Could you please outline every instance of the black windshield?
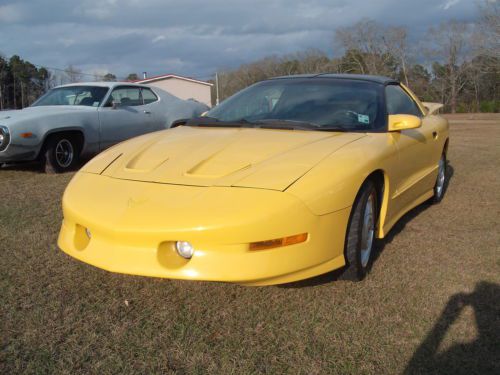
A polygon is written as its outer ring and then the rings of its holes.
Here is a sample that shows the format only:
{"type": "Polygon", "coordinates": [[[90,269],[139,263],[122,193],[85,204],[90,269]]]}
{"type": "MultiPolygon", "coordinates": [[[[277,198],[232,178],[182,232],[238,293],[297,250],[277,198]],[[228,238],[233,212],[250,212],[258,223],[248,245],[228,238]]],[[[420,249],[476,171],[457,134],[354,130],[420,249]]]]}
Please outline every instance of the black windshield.
{"type": "Polygon", "coordinates": [[[294,123],[309,124],[311,129],[324,130],[345,130],[376,131],[384,127],[384,119],[385,113],[382,109],[383,86],[372,82],[343,79],[312,78],[308,79],[280,79],[261,82],[241,91],[225,101],[207,113],[208,117],[218,121],[227,123],[244,121],[249,123],[264,124],[270,127],[274,125],[282,127],[285,123],[292,127],[294,123]]]}

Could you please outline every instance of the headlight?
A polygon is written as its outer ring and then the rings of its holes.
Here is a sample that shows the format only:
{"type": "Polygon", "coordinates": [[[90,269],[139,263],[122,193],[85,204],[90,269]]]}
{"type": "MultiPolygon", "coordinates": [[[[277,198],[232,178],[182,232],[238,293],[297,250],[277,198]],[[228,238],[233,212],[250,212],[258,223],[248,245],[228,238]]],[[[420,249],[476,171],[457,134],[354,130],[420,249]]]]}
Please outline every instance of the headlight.
{"type": "Polygon", "coordinates": [[[8,145],[10,140],[10,136],[9,129],[5,126],[0,125],[0,151],[1,151],[5,150],[8,145]]]}
{"type": "Polygon", "coordinates": [[[194,252],[194,248],[190,242],[184,241],[177,241],[175,245],[178,253],[180,256],[186,259],[190,259],[193,256],[194,252]]]}

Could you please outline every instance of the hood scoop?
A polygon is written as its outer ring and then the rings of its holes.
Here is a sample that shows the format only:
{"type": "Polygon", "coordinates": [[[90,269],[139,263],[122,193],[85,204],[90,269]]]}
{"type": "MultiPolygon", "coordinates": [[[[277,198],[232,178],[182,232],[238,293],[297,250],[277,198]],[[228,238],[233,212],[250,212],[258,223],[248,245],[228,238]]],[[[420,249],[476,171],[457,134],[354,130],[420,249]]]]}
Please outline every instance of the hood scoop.
{"type": "Polygon", "coordinates": [[[149,142],[140,151],[127,162],[125,166],[125,170],[132,171],[149,172],[157,168],[162,164],[170,160],[161,153],[158,153],[155,149],[157,145],[154,144],[157,142],[149,142]]]}
{"type": "Polygon", "coordinates": [[[193,177],[206,178],[220,178],[245,169],[251,167],[251,164],[243,162],[241,163],[230,163],[221,161],[213,160],[209,160],[213,158],[209,158],[209,159],[202,161],[186,172],[185,176],[193,177]]]}
{"type": "Polygon", "coordinates": [[[202,128],[186,126],[180,126],[161,133],[140,144],[125,142],[118,151],[124,154],[101,173],[114,178],[149,182],[196,186],[233,186],[283,190],[313,167],[325,157],[344,145],[363,136],[363,134],[242,128],[202,128]]]}

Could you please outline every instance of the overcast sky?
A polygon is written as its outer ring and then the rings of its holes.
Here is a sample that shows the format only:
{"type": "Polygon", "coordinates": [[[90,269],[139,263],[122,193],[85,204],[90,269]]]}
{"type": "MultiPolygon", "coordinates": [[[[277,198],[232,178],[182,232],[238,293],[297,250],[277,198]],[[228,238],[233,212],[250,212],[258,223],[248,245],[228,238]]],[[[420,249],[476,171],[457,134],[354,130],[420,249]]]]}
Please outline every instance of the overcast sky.
{"type": "Polygon", "coordinates": [[[432,25],[451,18],[470,20],[477,15],[475,0],[312,0],[304,1],[282,0],[208,0],[204,1],[180,0],[0,0],[0,53],[7,57],[17,54],[33,63],[53,67],[65,67],[71,64],[86,72],[111,72],[122,78],[132,72],[147,71],[150,75],[171,73],[206,79],[218,69],[233,67],[269,55],[279,55],[311,48],[321,49],[331,56],[335,55],[333,39],[335,29],[340,26],[346,26],[368,17],[388,25],[406,25],[413,36],[418,38],[432,25]]]}

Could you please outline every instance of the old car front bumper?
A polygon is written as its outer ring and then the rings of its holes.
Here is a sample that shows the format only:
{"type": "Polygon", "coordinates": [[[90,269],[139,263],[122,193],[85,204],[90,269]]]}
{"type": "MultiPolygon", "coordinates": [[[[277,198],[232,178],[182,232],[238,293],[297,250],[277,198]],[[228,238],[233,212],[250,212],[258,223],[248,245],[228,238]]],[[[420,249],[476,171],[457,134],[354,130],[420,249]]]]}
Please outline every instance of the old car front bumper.
{"type": "Polygon", "coordinates": [[[14,162],[27,161],[31,161],[37,158],[38,152],[38,147],[9,144],[6,149],[0,152],[0,163],[14,162]]]}

